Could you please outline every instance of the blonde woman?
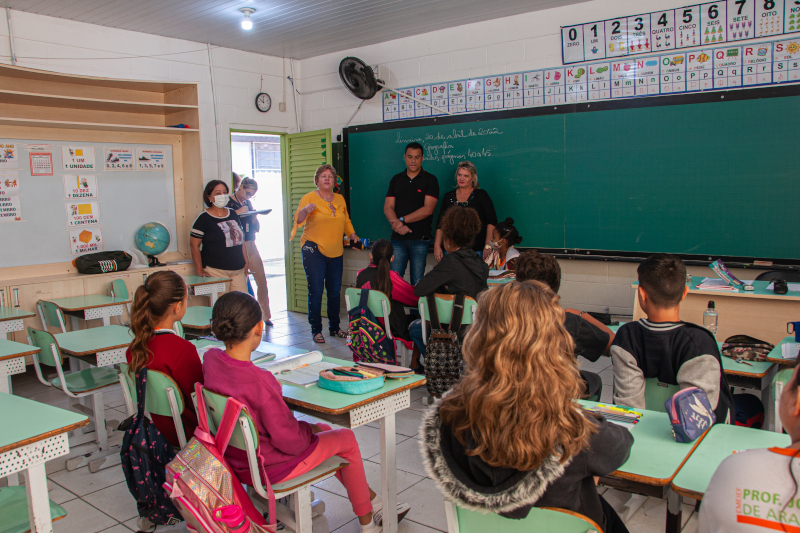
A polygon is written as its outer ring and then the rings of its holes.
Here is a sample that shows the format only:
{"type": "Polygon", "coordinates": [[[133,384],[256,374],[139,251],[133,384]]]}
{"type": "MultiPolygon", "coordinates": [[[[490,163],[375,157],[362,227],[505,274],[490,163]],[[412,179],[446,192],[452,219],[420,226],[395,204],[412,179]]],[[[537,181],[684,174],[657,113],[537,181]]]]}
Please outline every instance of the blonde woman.
{"type": "Polygon", "coordinates": [[[322,332],[321,308],[323,289],[327,291],[327,309],[330,335],[345,339],[348,335],[340,329],[339,313],[341,284],[343,269],[343,237],[348,235],[351,241],[358,239],[350,219],[343,196],[333,192],[336,179],[336,169],[328,164],[317,167],[314,178],[317,189],[303,196],[294,217],[295,223],[291,233],[290,240],[294,238],[298,227],[304,227],[301,239],[303,266],[307,278],[308,290],[308,313],[314,342],[320,344],[325,342],[322,332]]]}
{"type": "Polygon", "coordinates": [[[482,293],[479,298],[476,319],[464,341],[463,353],[467,371],[460,382],[428,411],[422,426],[423,440],[421,446],[427,472],[446,495],[464,507],[494,512],[513,519],[525,518],[533,506],[562,508],[585,515],[598,524],[605,533],[628,532],[611,506],[597,493],[594,477],[609,475],[627,460],[633,440],[628,430],[586,413],[573,399],[580,397],[583,388],[569,333],[563,328],[564,312],[558,303],[559,297],[545,285],[536,281],[509,283],[482,293]]]}
{"type": "Polygon", "coordinates": [[[455,178],[455,189],[445,193],[440,210],[434,244],[434,256],[438,263],[445,254],[443,243],[443,235],[441,229],[441,222],[448,209],[454,206],[468,207],[472,208],[477,212],[481,222],[481,230],[472,242],[471,248],[485,260],[492,250],[491,244],[493,231],[498,221],[493,203],[487,192],[479,187],[477,170],[474,164],[468,161],[462,161],[457,166],[455,178]]]}

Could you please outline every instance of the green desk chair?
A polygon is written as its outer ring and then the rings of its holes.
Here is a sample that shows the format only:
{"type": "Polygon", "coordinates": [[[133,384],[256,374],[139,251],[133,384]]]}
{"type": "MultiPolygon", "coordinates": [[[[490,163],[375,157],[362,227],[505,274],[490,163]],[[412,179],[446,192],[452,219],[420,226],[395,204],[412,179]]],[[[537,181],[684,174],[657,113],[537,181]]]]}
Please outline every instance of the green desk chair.
{"type": "MultiPolygon", "coordinates": [[[[452,313],[455,299],[455,295],[445,294],[434,294],[439,320],[441,324],[449,324],[452,318],[452,313]]],[[[472,324],[474,320],[477,303],[473,298],[467,296],[464,303],[465,307],[462,318],[462,325],[472,324]]],[[[423,343],[427,345],[426,330],[426,323],[430,318],[429,309],[427,309],[428,303],[426,298],[420,298],[418,307],[421,319],[423,343]]]]}
{"type": "Polygon", "coordinates": [[[645,380],[645,399],[646,409],[659,412],[666,412],[665,406],[665,402],[672,397],[676,393],[681,389],[678,385],[671,385],[659,382],[657,378],[649,378],[645,380]]]}
{"type": "MultiPolygon", "coordinates": [[[[185,406],[185,402],[179,387],[171,377],[161,372],[148,369],[147,375],[145,409],[149,413],[172,418],[174,423],[179,442],[180,448],[184,447],[187,442],[181,416],[185,406]]],[[[123,392],[129,417],[136,415],[138,402],[135,381],[128,371],[128,365],[123,363],[120,367],[119,379],[123,392]]]]}
{"type": "Polygon", "coordinates": [[[43,326],[45,331],[48,331],[48,327],[52,327],[59,328],[62,333],[66,333],[65,319],[62,311],[58,306],[51,302],[39,300],[37,306],[43,326]]]}
{"type": "Polygon", "coordinates": [[[211,327],[210,322],[212,314],[212,308],[204,306],[191,306],[193,307],[188,307],[181,322],[183,327],[186,328],[200,330],[207,330],[211,327]]]}
{"type": "Polygon", "coordinates": [[[183,325],[180,321],[176,321],[173,326],[173,330],[174,330],[176,334],[182,338],[185,338],[184,330],[183,325]]]}
{"type": "Polygon", "coordinates": [[[525,519],[519,520],[508,519],[496,514],[470,510],[461,507],[449,499],[445,499],[445,508],[448,527],[448,533],[483,533],[493,531],[505,533],[603,533],[600,527],[589,518],[574,512],[562,509],[548,508],[533,508],[525,519]]]}
{"type": "MultiPolygon", "coordinates": [[[[32,528],[27,499],[26,488],[23,486],[0,487],[0,533],[26,533],[31,532],[32,528]]],[[[51,521],[54,522],[66,516],[67,514],[66,510],[52,501],[49,502],[51,521]]]]}
{"type": "MultiPolygon", "coordinates": [[[[28,343],[40,348],[40,353],[32,356],[36,374],[40,382],[47,386],[62,390],[67,396],[75,400],[91,396],[94,407],[86,413],[92,418],[93,430],[78,429],[70,440],[70,446],[75,446],[93,441],[97,443],[98,449],[86,455],[66,460],[66,468],[71,471],[88,464],[91,472],[96,472],[103,468],[120,464],[119,448],[109,445],[109,432],[115,433],[114,429],[119,423],[115,421],[106,422],[103,393],[116,386],[119,380],[117,371],[109,367],[91,367],[64,375],[61,363],[62,357],[56,339],[48,332],[27,327],[28,343]],[[45,379],[41,367],[43,365],[56,368],[57,377],[49,381],[45,379]]],[[[78,403],[71,405],[75,410],[84,411],[84,406],[78,403]]],[[[117,431],[115,437],[121,437],[121,433],[117,431]]]]}
{"type": "MultiPolygon", "coordinates": [[[[111,297],[118,298],[130,299],[130,295],[126,284],[123,279],[114,279],[111,284],[111,297]]],[[[122,326],[130,326],[130,323],[126,323],[123,321],[122,316],[117,316],[117,319],[122,326]]],[[[128,313],[129,321],[131,316],[131,304],[127,303],[125,306],[128,313]]]]}
{"type": "MultiPolygon", "coordinates": [[[[405,343],[400,340],[393,337],[390,326],[388,327],[391,308],[391,302],[387,295],[380,291],[370,289],[367,306],[376,318],[382,318],[384,322],[384,328],[388,337],[392,340],[396,348],[400,346],[399,355],[400,355],[398,363],[403,366],[407,366],[410,362],[410,353],[407,348],[405,343]]],[[[346,309],[349,311],[360,303],[361,289],[351,287],[346,289],[345,294],[346,309]]]]}
{"type": "Polygon", "coordinates": [[[782,433],[783,430],[781,421],[779,415],[779,404],[782,393],[785,386],[791,379],[794,369],[790,368],[786,368],[777,372],[772,381],[773,395],[773,409],[775,432],[782,433]]]}
{"type": "MultiPolygon", "coordinates": [[[[324,502],[312,502],[311,486],[335,475],[338,470],[350,464],[337,456],[335,456],[303,475],[271,485],[276,499],[291,496],[289,506],[277,503],[276,518],[297,533],[311,533],[313,513],[324,514],[324,502]]],[[[247,411],[243,409],[238,422],[228,445],[247,453],[253,487],[248,487],[248,492],[253,500],[263,511],[267,510],[268,497],[267,488],[263,486],[257,459],[259,439],[255,423],[247,411]]],[[[213,392],[203,386],[202,391],[210,432],[215,435],[223,414],[227,397],[213,392]]]]}

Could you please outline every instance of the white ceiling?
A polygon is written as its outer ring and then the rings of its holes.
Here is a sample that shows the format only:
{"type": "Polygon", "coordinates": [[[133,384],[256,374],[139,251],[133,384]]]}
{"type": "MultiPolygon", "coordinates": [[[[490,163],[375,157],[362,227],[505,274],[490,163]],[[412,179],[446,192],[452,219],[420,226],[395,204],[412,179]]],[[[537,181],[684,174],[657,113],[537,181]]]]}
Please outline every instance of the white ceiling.
{"type": "Polygon", "coordinates": [[[0,6],[26,12],[175,38],[283,57],[302,59],[460,25],[577,3],[583,0],[249,0],[0,0],[0,6]],[[243,15],[238,10],[242,7],[251,7],[257,10],[252,16],[254,27],[249,31],[243,30],[240,25],[243,15]]]}

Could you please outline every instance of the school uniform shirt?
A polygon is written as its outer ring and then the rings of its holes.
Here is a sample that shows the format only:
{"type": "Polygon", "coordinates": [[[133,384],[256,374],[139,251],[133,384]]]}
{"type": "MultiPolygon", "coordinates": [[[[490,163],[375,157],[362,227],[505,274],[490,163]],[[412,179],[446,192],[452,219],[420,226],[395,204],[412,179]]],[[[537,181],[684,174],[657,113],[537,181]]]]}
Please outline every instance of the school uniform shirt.
{"type": "Polygon", "coordinates": [[[610,335],[606,332],[579,316],[572,313],[566,312],[564,326],[573,339],[575,347],[574,352],[576,356],[582,356],[592,362],[596,362],[605,351],[610,339],[610,335]]]}
{"type": "Polygon", "coordinates": [[[489,266],[480,259],[470,247],[463,247],[450,254],[445,255],[439,263],[421,279],[417,283],[414,288],[416,296],[425,297],[433,293],[448,294],[463,294],[476,300],[478,293],[488,289],[489,266]]]}
{"type": "Polygon", "coordinates": [[[653,322],[646,319],[624,324],[617,332],[611,350],[614,374],[614,400],[615,404],[638,408],[649,408],[645,404],[645,378],[657,378],[659,382],[678,386],[682,389],[695,386],[703,390],[715,412],[717,423],[724,423],[732,409],[733,399],[722,368],[721,358],[716,340],[709,331],[699,326],[682,322],[653,322]]]}
{"type": "Polygon", "coordinates": [[[441,227],[442,218],[449,208],[457,205],[474,209],[477,213],[481,222],[481,231],[475,238],[472,245],[473,250],[477,252],[482,252],[486,244],[487,225],[498,226],[497,218],[494,206],[490,197],[486,191],[482,189],[474,189],[468,198],[465,202],[458,202],[456,194],[457,190],[448,191],[443,197],[437,222],[437,230],[441,227]]]}
{"type": "Polygon", "coordinates": [[[493,250],[490,255],[486,260],[489,265],[491,270],[508,270],[513,271],[515,261],[520,255],[519,251],[514,247],[512,246],[507,249],[505,259],[501,261],[499,250],[493,250]]]}
{"type": "MultiPolygon", "coordinates": [[[[198,424],[197,416],[193,406],[191,395],[195,389],[195,383],[203,383],[202,365],[195,346],[179,336],[172,330],[156,330],[155,334],[148,343],[148,348],[152,351],[152,355],[146,366],[149,370],[161,372],[172,378],[178,386],[183,399],[184,409],[181,414],[185,434],[187,441],[191,439],[198,424]]],[[[179,441],[172,417],[152,414],[152,420],[156,427],[173,446],[179,446],[179,441]]],[[[126,360],[130,365],[131,359],[130,347],[126,352],[126,360]]]]}
{"type": "Polygon", "coordinates": [[[190,232],[191,236],[202,240],[201,259],[203,266],[220,270],[233,271],[244,269],[245,261],[242,248],[244,244],[244,234],[239,216],[231,209],[227,209],[228,213],[226,217],[217,217],[204,210],[198,215],[193,224],[190,232]]]}
{"type": "MultiPolygon", "coordinates": [[[[255,234],[259,231],[260,225],[256,215],[249,216],[240,216],[240,220],[244,231],[244,241],[254,241],[256,236],[255,234]]],[[[227,207],[236,210],[246,206],[249,211],[255,211],[250,200],[245,200],[244,202],[240,202],[236,199],[235,195],[231,195],[227,207]]]]}
{"type": "Polygon", "coordinates": [[[799,450],[789,448],[750,449],[736,453],[723,460],[712,477],[703,497],[699,518],[698,533],[751,533],[770,531],[797,531],[800,526],[800,494],[796,490],[795,480],[800,479],[800,461],[793,458],[799,450]],[[790,464],[794,478],[789,474],[790,464]]]}
{"type": "Polygon", "coordinates": [[[308,241],[316,243],[321,253],[326,257],[335,258],[343,255],[343,237],[356,232],[350,219],[345,201],[342,195],[335,193],[333,202],[327,202],[315,190],[308,193],[301,198],[298,208],[294,216],[295,225],[291,233],[290,240],[294,238],[297,228],[304,227],[301,239],[301,246],[308,241]],[[299,212],[311,203],[315,204],[316,208],[311,214],[307,215],[303,222],[297,223],[299,212]]]}
{"type": "MultiPolygon", "coordinates": [[[[404,306],[416,307],[418,303],[419,297],[414,294],[414,288],[407,281],[394,271],[390,271],[390,278],[392,286],[392,292],[390,300],[391,306],[389,320],[392,334],[396,337],[410,340],[408,332],[408,321],[405,312],[404,306]]],[[[356,287],[368,289],[372,289],[377,277],[377,269],[376,265],[371,264],[357,273],[356,287]]]]}
{"type": "MultiPolygon", "coordinates": [[[[439,200],[439,183],[435,176],[421,169],[419,174],[413,178],[409,178],[406,170],[392,177],[386,196],[387,198],[391,197],[395,199],[395,213],[398,218],[411,214],[424,206],[426,196],[439,200]]],[[[432,233],[431,228],[433,216],[431,215],[418,221],[405,223],[412,232],[405,235],[401,235],[393,231],[391,236],[391,240],[419,240],[425,238],[430,239],[432,233]]]]}

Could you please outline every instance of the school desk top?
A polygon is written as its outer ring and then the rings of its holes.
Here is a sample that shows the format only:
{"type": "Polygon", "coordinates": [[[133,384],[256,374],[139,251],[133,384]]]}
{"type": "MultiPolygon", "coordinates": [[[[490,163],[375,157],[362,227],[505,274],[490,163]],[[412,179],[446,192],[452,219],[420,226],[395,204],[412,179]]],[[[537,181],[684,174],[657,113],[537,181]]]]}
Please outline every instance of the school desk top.
{"type": "Polygon", "coordinates": [[[230,278],[210,277],[204,277],[193,275],[188,276],[182,276],[186,284],[191,287],[205,285],[215,284],[229,282],[232,280],[230,278]]]}
{"type": "Polygon", "coordinates": [[[39,353],[40,349],[37,347],[2,339],[0,339],[0,361],[16,358],[39,353]]]}
{"type": "MultiPolygon", "coordinates": [[[[629,459],[617,470],[611,476],[656,486],[665,486],[670,482],[696,447],[701,441],[702,437],[693,443],[678,443],[674,440],[669,418],[666,413],[640,409],[631,409],[644,414],[639,422],[630,430],[634,440],[629,459]]],[[[579,399],[579,403],[585,406],[594,406],[598,403],[579,399]]]]}
{"type": "Polygon", "coordinates": [[[787,364],[792,364],[798,359],[784,359],[782,352],[782,345],[790,342],[795,343],[795,335],[789,335],[780,341],[771,352],[767,355],[767,361],[770,362],[786,365],[787,364]]]}
{"type": "Polygon", "coordinates": [[[54,336],[61,351],[67,355],[76,356],[92,355],[98,352],[127,347],[133,341],[133,335],[127,327],[115,325],[98,327],[55,334],[54,336]]]}
{"type": "Polygon", "coordinates": [[[16,320],[34,317],[35,313],[30,312],[17,308],[0,306],[0,321],[16,320]]]}
{"type": "Polygon", "coordinates": [[[131,299],[113,297],[104,295],[87,295],[64,298],[44,300],[54,304],[64,311],[72,312],[81,311],[87,309],[130,303],[131,299]]]}
{"type": "Polygon", "coordinates": [[[6,393],[0,393],[0,427],[4,428],[0,433],[0,454],[60,434],[85,426],[89,423],[88,416],[74,412],[6,393]]]}
{"type": "Polygon", "coordinates": [[[194,329],[210,329],[210,322],[212,311],[212,307],[202,306],[188,307],[181,322],[184,327],[194,329]]]}
{"type": "MultiPolygon", "coordinates": [[[[287,353],[287,351],[282,351],[280,357],[285,357],[289,355],[298,355],[306,352],[305,350],[297,349],[293,349],[289,347],[284,347],[265,342],[261,342],[257,349],[253,352],[259,352],[266,355],[253,359],[251,356],[251,360],[259,360],[259,362],[264,362],[276,359],[278,356],[274,349],[276,347],[288,349],[292,353],[287,353]]],[[[224,351],[225,348],[224,344],[220,341],[208,339],[196,339],[190,341],[198,350],[210,346],[216,346],[224,351]]]]}
{"type": "MultiPolygon", "coordinates": [[[[720,297],[736,297],[759,298],[778,298],[790,300],[800,300],[800,292],[790,291],[785,294],[775,294],[773,290],[767,290],[766,288],[772,281],[753,281],[754,291],[746,291],[740,288],[738,292],[702,289],[698,289],[696,286],[706,278],[717,278],[711,270],[709,276],[692,276],[692,282],[689,286],[689,293],[693,294],[712,295],[717,295],[720,297]]],[[[635,288],[638,287],[638,280],[630,285],[635,288]]]]}
{"type": "Polygon", "coordinates": [[[790,445],[792,441],[788,435],[757,429],[725,424],[716,424],[712,428],[672,481],[672,487],[678,494],[696,499],[701,499],[715,471],[722,461],[735,452],[758,448],[783,447],[790,445]]]}

